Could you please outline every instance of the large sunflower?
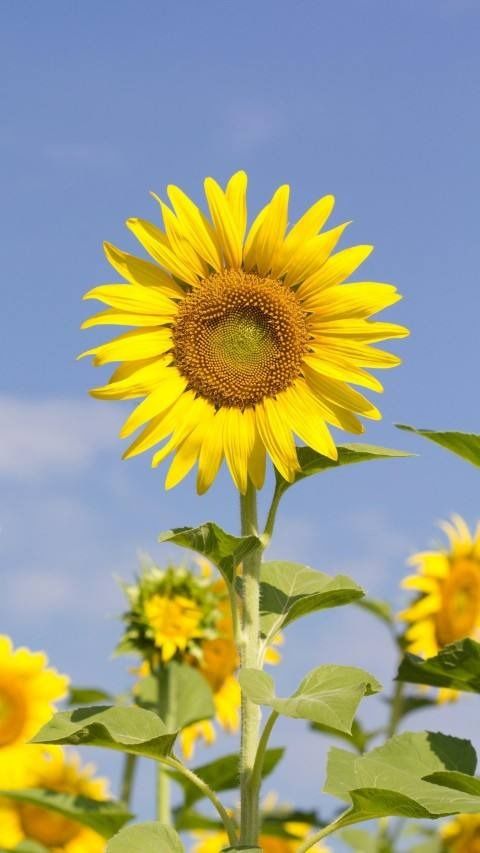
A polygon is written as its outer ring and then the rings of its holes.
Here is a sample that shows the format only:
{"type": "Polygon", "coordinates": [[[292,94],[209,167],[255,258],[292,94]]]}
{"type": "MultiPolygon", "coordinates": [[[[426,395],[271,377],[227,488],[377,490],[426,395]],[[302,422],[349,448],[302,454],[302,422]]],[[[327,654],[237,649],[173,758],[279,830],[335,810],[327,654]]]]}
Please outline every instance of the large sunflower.
{"type": "Polygon", "coordinates": [[[0,634],[0,787],[7,788],[20,786],[29,782],[29,763],[38,748],[27,743],[44,723],[48,721],[54,712],[54,703],[65,695],[68,684],[68,679],[47,666],[47,657],[41,652],[33,652],[25,648],[14,649],[9,637],[0,634]]]}
{"type": "Polygon", "coordinates": [[[381,383],[364,368],[387,368],[400,364],[400,358],[369,345],[408,334],[404,327],[368,319],[401,298],[393,285],[368,282],[343,283],[371,253],[372,246],[359,245],[332,254],[348,222],[321,232],[335,204],[332,195],[321,198],[287,231],[289,186],[281,186],[247,229],[246,174],[239,171],[228,181],[225,191],[210,177],[204,184],[210,219],[176,186],[167,187],[171,207],[159,201],[165,230],[138,218],[126,223],[155,263],[140,259],[105,243],[106,255],[112,266],[127,281],[93,288],[84,297],[101,301],[109,307],[84,322],[83,328],[106,324],[135,327],[110,341],[87,351],[96,365],[121,362],[106,385],[91,390],[100,399],[143,399],[126,420],[120,435],[125,438],[142,429],[124,455],[128,458],[164,442],[153,458],[154,467],[173,452],[174,457],[166,478],[166,488],[174,487],[198,461],[197,491],[205,493],[215,478],[224,458],[239,491],[246,492],[248,477],[258,489],[263,485],[267,452],[281,475],[290,482],[299,468],[293,435],[333,460],[338,454],[327,425],[360,434],[364,429],[357,416],[380,419],[380,411],[350,384],[381,392],[381,383]]]}
{"type": "Polygon", "coordinates": [[[440,833],[443,843],[444,849],[450,853],[480,853],[480,815],[458,815],[441,828],[440,833]]]}
{"type": "MultiPolygon", "coordinates": [[[[51,811],[36,806],[3,800],[0,806],[0,844],[12,848],[24,841],[37,842],[56,853],[104,853],[106,846],[105,839],[92,830],[51,811]]],[[[98,800],[107,799],[107,788],[105,780],[92,778],[95,768],[91,765],[82,766],[78,757],[74,754],[67,755],[63,750],[57,749],[49,753],[37,754],[31,780],[31,785],[49,790],[84,796],[98,800]]]]}
{"type": "Polygon", "coordinates": [[[417,573],[404,578],[402,586],[417,593],[414,603],[398,616],[409,623],[405,635],[408,651],[424,657],[433,657],[446,645],[467,637],[478,638],[480,629],[480,524],[473,535],[462,518],[455,514],[450,522],[443,522],[441,526],[450,543],[446,549],[423,552],[413,555],[408,562],[417,568],[417,573]]]}

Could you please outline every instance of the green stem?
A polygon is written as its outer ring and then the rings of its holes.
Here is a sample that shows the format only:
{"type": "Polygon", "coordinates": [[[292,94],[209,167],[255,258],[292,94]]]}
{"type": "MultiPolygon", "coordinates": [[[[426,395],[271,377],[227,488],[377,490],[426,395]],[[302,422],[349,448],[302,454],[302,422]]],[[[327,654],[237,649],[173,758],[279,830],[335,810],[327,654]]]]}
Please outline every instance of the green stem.
{"type": "Polygon", "coordinates": [[[405,686],[404,682],[397,681],[395,684],[395,689],[391,701],[391,707],[389,720],[387,726],[386,733],[388,738],[393,737],[396,733],[398,725],[402,718],[404,705],[404,692],[405,686]]]}
{"type": "MultiPolygon", "coordinates": [[[[161,763],[157,763],[157,794],[156,817],[160,823],[170,826],[173,825],[171,807],[171,801],[170,778],[161,763]]],[[[157,671],[158,701],[158,712],[160,717],[168,728],[169,727],[170,705],[169,673],[167,667],[161,663],[157,671]]]]}
{"type": "Polygon", "coordinates": [[[276,711],[272,711],[266,722],[259,741],[253,769],[251,779],[252,795],[259,799],[265,756],[271,732],[279,716],[276,711]]]}
{"type": "Polygon", "coordinates": [[[344,819],[349,810],[343,813],[336,819],[316,833],[307,837],[303,843],[297,848],[297,853],[306,853],[316,844],[324,838],[333,833],[338,829],[344,827],[344,819]]]}
{"type": "Polygon", "coordinates": [[[120,790],[120,800],[128,807],[130,806],[132,798],[134,778],[138,762],[138,756],[131,754],[126,754],[124,759],[123,769],[120,790]]]}
{"type": "Polygon", "coordinates": [[[215,793],[206,782],[205,782],[191,770],[183,765],[180,761],[172,757],[161,757],[159,762],[181,774],[199,789],[205,797],[209,799],[217,811],[223,823],[229,839],[229,843],[234,847],[237,843],[238,839],[237,834],[237,829],[234,821],[228,813],[215,793]]]}
{"type": "MultiPolygon", "coordinates": [[[[260,716],[260,708],[248,699],[242,690],[241,713],[240,782],[241,812],[240,829],[240,844],[256,846],[259,830],[259,812],[258,793],[255,789],[252,777],[259,738],[260,716]]],[[[240,645],[240,656],[241,668],[257,668],[259,655],[260,627],[260,570],[262,549],[258,548],[243,560],[242,589],[243,608],[242,617],[242,637],[240,645]]],[[[257,534],[258,526],[256,490],[249,480],[246,494],[241,497],[241,525],[242,535],[257,534]]]]}
{"type": "Polygon", "coordinates": [[[277,482],[265,525],[264,536],[270,539],[272,535],[276,517],[280,502],[284,492],[284,490],[277,482]]]}

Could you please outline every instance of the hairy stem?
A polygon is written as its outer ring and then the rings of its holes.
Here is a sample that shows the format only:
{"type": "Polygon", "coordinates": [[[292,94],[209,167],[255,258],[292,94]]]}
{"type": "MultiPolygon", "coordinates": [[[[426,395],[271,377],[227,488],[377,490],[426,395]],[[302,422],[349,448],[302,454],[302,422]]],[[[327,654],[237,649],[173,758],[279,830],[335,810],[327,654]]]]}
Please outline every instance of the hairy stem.
{"type": "Polygon", "coordinates": [[[259,741],[253,769],[251,779],[252,796],[259,800],[265,756],[269,740],[273,727],[279,716],[276,711],[272,711],[266,722],[259,741]]]}
{"type": "Polygon", "coordinates": [[[135,774],[138,762],[138,756],[131,754],[126,754],[124,758],[123,768],[120,789],[120,799],[128,808],[131,804],[135,774]]]}
{"type": "Polygon", "coordinates": [[[205,782],[191,770],[183,765],[179,760],[173,757],[163,757],[158,760],[165,766],[169,767],[181,774],[195,785],[214,806],[222,821],[229,839],[229,843],[234,847],[237,843],[238,839],[236,825],[215,793],[206,782],[205,782]]]}
{"type": "MultiPolygon", "coordinates": [[[[168,826],[172,826],[171,800],[170,779],[161,763],[157,764],[157,800],[156,815],[159,822],[168,826]]],[[[158,714],[169,729],[170,704],[169,673],[167,667],[160,663],[157,673],[158,701],[158,714]]]]}
{"type": "MultiPolygon", "coordinates": [[[[259,738],[260,716],[260,708],[249,700],[242,690],[241,715],[240,782],[241,808],[240,844],[255,846],[259,830],[259,814],[258,793],[255,789],[253,773],[259,738]]],[[[261,557],[261,547],[245,558],[243,563],[242,586],[243,609],[242,616],[242,638],[240,646],[240,656],[241,668],[254,668],[258,667],[260,638],[259,615],[260,604],[259,595],[259,588],[261,557]]],[[[241,527],[243,535],[257,534],[258,526],[256,490],[249,480],[246,495],[241,497],[241,527]]]]}

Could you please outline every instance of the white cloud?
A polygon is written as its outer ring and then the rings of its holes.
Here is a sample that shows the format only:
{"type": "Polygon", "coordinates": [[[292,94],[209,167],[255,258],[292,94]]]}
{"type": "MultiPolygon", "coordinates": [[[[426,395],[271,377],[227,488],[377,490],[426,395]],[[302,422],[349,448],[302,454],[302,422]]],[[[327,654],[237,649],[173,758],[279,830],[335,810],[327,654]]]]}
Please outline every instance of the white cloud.
{"type": "Polygon", "coordinates": [[[120,414],[109,407],[96,406],[91,400],[79,401],[74,399],[24,400],[13,397],[0,397],[0,475],[23,480],[48,474],[74,471],[91,464],[98,453],[115,446],[120,414]]]}

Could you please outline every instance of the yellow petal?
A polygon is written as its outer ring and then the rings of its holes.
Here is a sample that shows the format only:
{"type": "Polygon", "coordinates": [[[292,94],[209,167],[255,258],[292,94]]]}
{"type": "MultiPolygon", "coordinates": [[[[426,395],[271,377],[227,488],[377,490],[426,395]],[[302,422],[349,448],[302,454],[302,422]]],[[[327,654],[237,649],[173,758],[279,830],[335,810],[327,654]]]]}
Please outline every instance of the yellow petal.
{"type": "Polygon", "coordinates": [[[255,443],[255,423],[253,409],[248,409],[242,413],[239,409],[229,408],[222,411],[223,416],[224,446],[225,458],[234,483],[241,494],[245,494],[247,489],[248,463],[255,443]]]}
{"type": "Polygon", "coordinates": [[[141,361],[137,363],[129,362],[117,369],[105,386],[92,389],[89,393],[94,397],[100,399],[133,399],[144,396],[157,386],[159,376],[163,376],[163,372],[171,362],[171,355],[159,358],[141,361]]]}
{"type": "MultiPolygon", "coordinates": [[[[251,245],[247,239],[245,259],[245,269],[256,268],[260,275],[266,275],[270,270],[274,262],[276,253],[282,244],[287,224],[288,214],[289,185],[282,185],[274,194],[271,201],[264,210],[262,218],[255,230],[251,245]]],[[[256,226],[258,218],[252,227],[256,226]]]]}
{"type": "Polygon", "coordinates": [[[305,365],[303,371],[308,384],[317,396],[323,397],[341,407],[358,413],[367,418],[377,420],[381,419],[381,413],[370,401],[361,394],[348,386],[343,382],[320,375],[305,365]]]}
{"type": "Polygon", "coordinates": [[[437,613],[441,606],[441,597],[438,591],[424,596],[410,607],[406,609],[399,614],[399,618],[400,618],[406,621],[417,621],[433,614],[437,613]]]}
{"type": "Polygon", "coordinates": [[[319,354],[304,356],[303,362],[314,371],[322,376],[357,385],[379,392],[383,390],[381,383],[374,377],[351,363],[339,358],[332,359],[328,358],[328,353],[325,353],[321,358],[319,354]]]}
{"type": "Polygon", "coordinates": [[[115,325],[141,327],[142,328],[151,327],[153,323],[158,326],[172,323],[172,317],[171,313],[165,314],[152,313],[144,314],[135,313],[113,309],[106,309],[90,317],[81,323],[81,328],[86,329],[101,325],[115,325]]]}
{"type": "Polygon", "coordinates": [[[291,430],[286,423],[275,400],[266,398],[254,408],[258,430],[261,438],[275,466],[280,473],[288,482],[292,482],[296,473],[299,469],[297,454],[291,430]]]}
{"type": "Polygon", "coordinates": [[[325,420],[321,413],[321,409],[307,385],[303,380],[297,380],[291,387],[277,395],[277,407],[281,417],[285,419],[290,429],[304,441],[307,446],[332,459],[336,459],[338,454],[336,447],[326,425],[325,420]]]}
{"type": "Polygon", "coordinates": [[[168,196],[190,242],[200,256],[217,272],[222,268],[221,256],[215,240],[215,236],[212,227],[204,215],[185,193],[178,186],[170,185],[167,189],[168,196]]]}
{"type": "Polygon", "coordinates": [[[185,293],[179,285],[165,272],[155,265],[121,250],[108,242],[104,242],[104,250],[109,263],[130,283],[148,287],[156,287],[163,291],[166,295],[172,298],[183,298],[185,293]]]}
{"type": "Polygon", "coordinates": [[[438,591],[438,581],[433,578],[421,575],[412,575],[404,578],[401,583],[402,588],[407,589],[412,589],[421,592],[428,593],[438,591]]]}
{"type": "Polygon", "coordinates": [[[421,572],[426,575],[443,579],[448,575],[450,568],[448,557],[444,553],[437,551],[433,551],[429,552],[425,551],[412,555],[407,562],[413,566],[419,566],[421,572]]]}
{"type": "Polygon", "coordinates": [[[281,250],[278,255],[272,268],[272,272],[275,277],[279,276],[280,272],[289,261],[299,246],[314,237],[321,229],[330,215],[334,206],[335,200],[333,195],[328,195],[321,198],[310,207],[295,224],[291,229],[286,236],[281,250]]]}
{"type": "Polygon", "coordinates": [[[158,199],[164,223],[167,236],[171,249],[187,268],[192,270],[200,279],[208,275],[208,266],[202,258],[197,254],[195,250],[174,214],[160,199],[158,199]]]}
{"type": "Polygon", "coordinates": [[[181,375],[175,367],[168,367],[160,376],[158,382],[158,387],[150,393],[148,397],[139,404],[129,416],[125,422],[120,432],[122,438],[130,435],[140,426],[167,409],[182,393],[185,390],[187,383],[186,379],[181,375]]]}
{"type": "Polygon", "coordinates": [[[80,358],[90,355],[94,356],[94,365],[100,365],[114,361],[136,361],[147,358],[157,357],[162,355],[172,348],[172,334],[170,328],[163,328],[147,331],[139,330],[131,331],[119,336],[108,343],[93,348],[81,354],[80,358]]]}
{"type": "Polygon", "coordinates": [[[222,249],[227,267],[240,268],[242,261],[242,236],[238,229],[236,221],[225,194],[217,182],[212,178],[207,178],[204,183],[205,194],[218,239],[222,249]]]}
{"type": "Polygon", "coordinates": [[[219,411],[210,424],[209,430],[204,436],[199,458],[197,481],[197,491],[199,495],[204,494],[210,487],[214,481],[217,475],[223,460],[223,435],[222,420],[218,417],[219,411]]]}
{"type": "Polygon", "coordinates": [[[103,285],[93,288],[84,295],[83,300],[95,299],[103,302],[111,307],[128,312],[152,315],[151,325],[155,325],[155,317],[157,313],[162,316],[168,315],[172,317],[176,315],[178,310],[177,306],[173,301],[158,290],[129,284],[113,284],[111,285],[103,285]]]}
{"type": "Polygon", "coordinates": [[[318,293],[302,302],[303,307],[318,314],[318,319],[365,318],[398,302],[402,297],[393,285],[369,282],[364,283],[346,284],[340,287],[331,287],[318,293]]]}
{"type": "Polygon", "coordinates": [[[156,417],[152,419],[123,454],[123,458],[127,459],[137,455],[149,449],[162,441],[173,432],[178,424],[182,423],[195,398],[194,392],[190,391],[185,391],[169,408],[156,417]]]}
{"type": "Polygon", "coordinates": [[[266,451],[265,446],[259,434],[255,417],[255,438],[254,443],[248,463],[248,474],[255,488],[262,489],[264,484],[266,471],[266,451]]]}
{"type": "Polygon", "coordinates": [[[370,321],[363,318],[345,318],[325,321],[322,317],[313,315],[308,318],[308,327],[312,334],[320,333],[325,337],[332,337],[340,341],[345,338],[357,341],[363,341],[372,343],[395,338],[402,338],[407,336],[411,333],[406,327],[396,324],[385,322],[370,321]]]}
{"type": "Polygon", "coordinates": [[[319,291],[338,285],[345,281],[361,264],[370,254],[373,250],[373,246],[367,245],[360,245],[345,249],[330,257],[321,268],[315,278],[314,287],[313,283],[309,283],[309,289],[305,288],[305,294],[301,296],[305,307],[309,308],[311,299],[315,305],[316,297],[319,291]]]}
{"type": "Polygon", "coordinates": [[[198,458],[205,430],[205,423],[200,423],[184,441],[180,445],[176,451],[165,480],[165,488],[168,490],[176,486],[182,480],[186,477],[195,464],[198,458]]]}
{"type": "Polygon", "coordinates": [[[352,360],[357,366],[379,369],[388,369],[399,365],[402,361],[397,355],[360,343],[337,342],[330,339],[323,340],[319,335],[311,346],[312,352],[322,357],[328,352],[328,358],[333,359],[337,357],[346,361],[352,360]]]}
{"type": "Polygon", "coordinates": [[[225,193],[241,239],[243,243],[247,222],[247,207],[246,196],[248,179],[245,171],[237,171],[229,180],[227,184],[225,193]]]}
{"type": "Polygon", "coordinates": [[[165,234],[156,226],[149,222],[138,218],[132,218],[127,221],[127,225],[132,232],[150,255],[160,264],[182,281],[184,281],[194,286],[198,286],[198,277],[193,269],[184,263],[172,250],[165,234]]]}
{"type": "Polygon", "coordinates": [[[294,255],[281,271],[280,276],[285,274],[285,283],[290,286],[303,282],[298,291],[298,296],[301,301],[318,290],[316,283],[319,272],[336,246],[349,222],[346,222],[313,238],[299,247],[294,255]]]}

